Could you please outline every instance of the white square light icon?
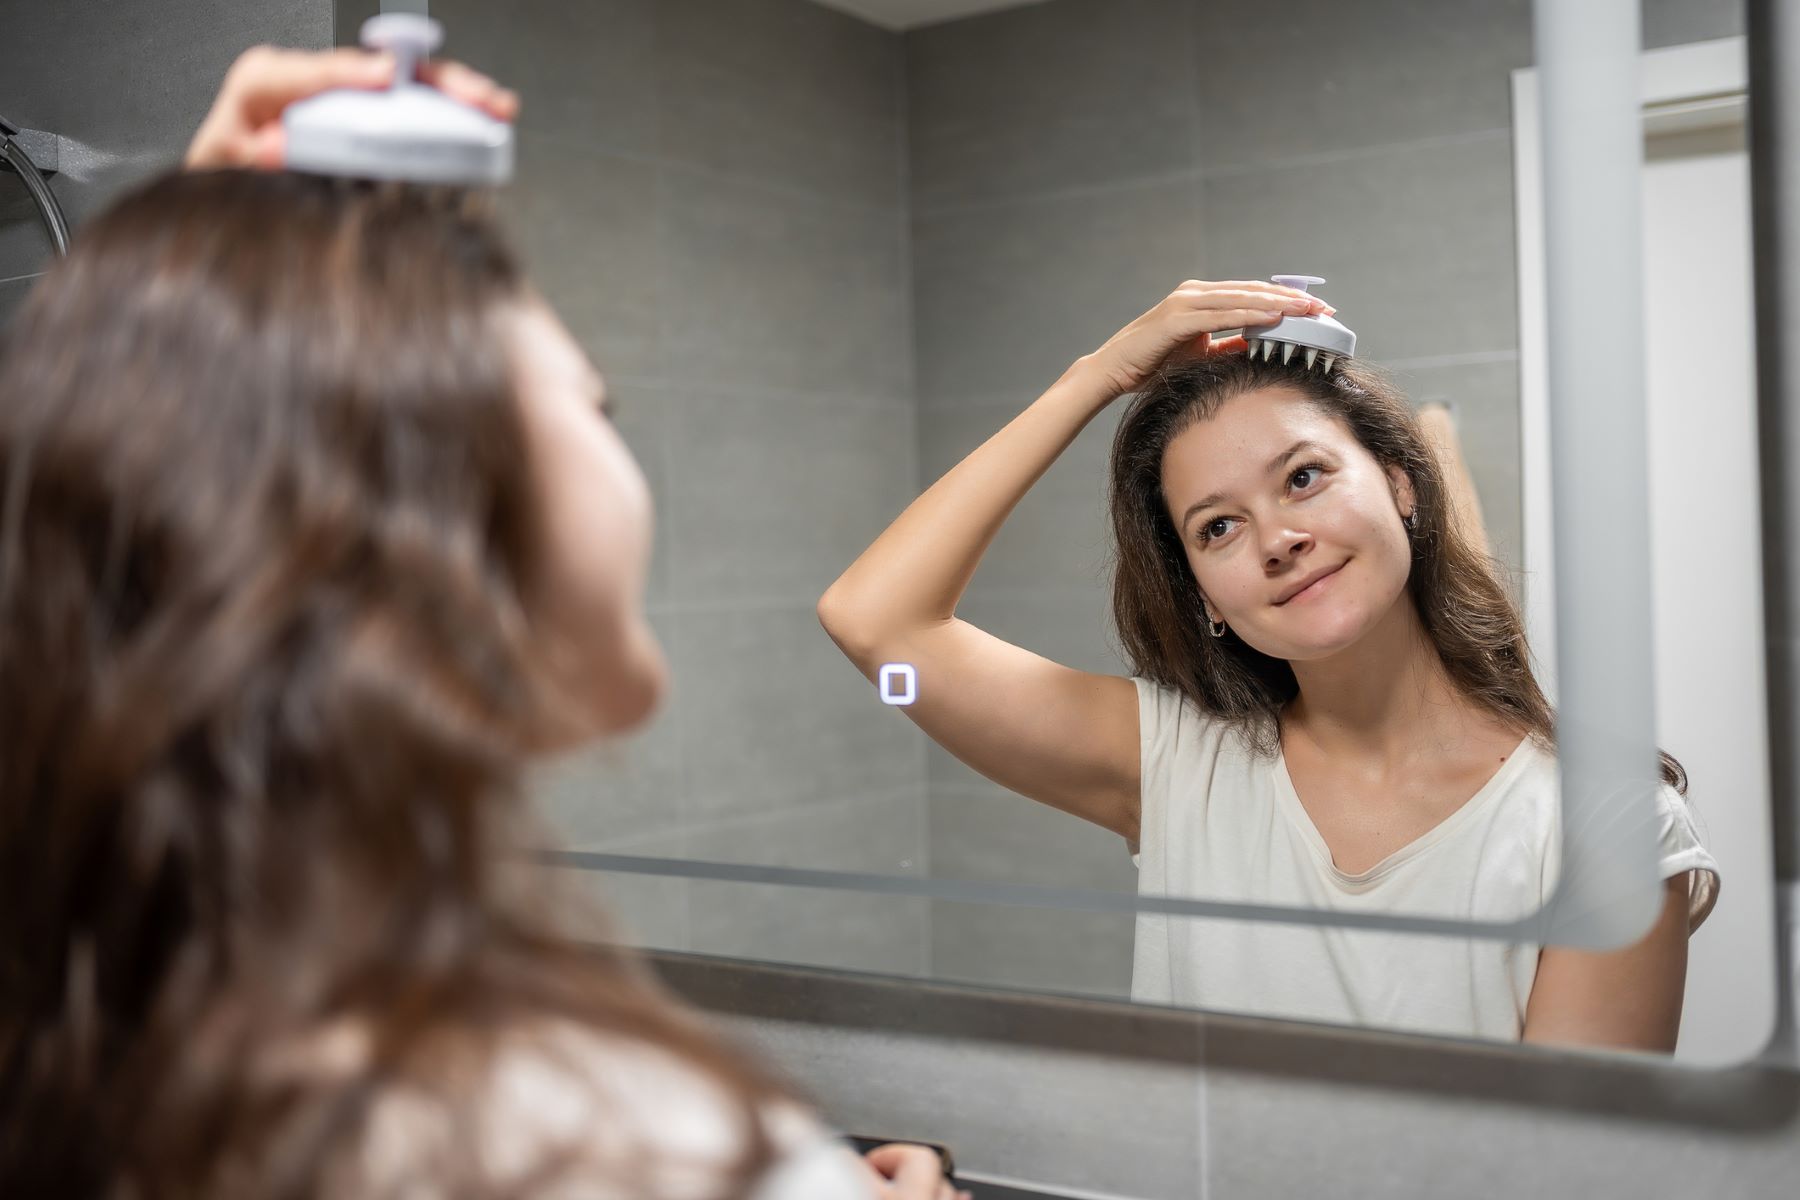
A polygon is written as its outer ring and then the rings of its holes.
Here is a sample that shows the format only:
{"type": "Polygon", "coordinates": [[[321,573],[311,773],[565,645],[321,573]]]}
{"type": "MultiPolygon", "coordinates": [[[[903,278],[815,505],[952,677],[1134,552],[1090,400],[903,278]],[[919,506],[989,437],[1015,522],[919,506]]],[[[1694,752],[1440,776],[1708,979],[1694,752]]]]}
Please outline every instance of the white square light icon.
{"type": "Polygon", "coordinates": [[[878,676],[878,690],[883,703],[891,705],[911,705],[917,698],[916,671],[912,664],[896,662],[880,665],[878,676]]]}

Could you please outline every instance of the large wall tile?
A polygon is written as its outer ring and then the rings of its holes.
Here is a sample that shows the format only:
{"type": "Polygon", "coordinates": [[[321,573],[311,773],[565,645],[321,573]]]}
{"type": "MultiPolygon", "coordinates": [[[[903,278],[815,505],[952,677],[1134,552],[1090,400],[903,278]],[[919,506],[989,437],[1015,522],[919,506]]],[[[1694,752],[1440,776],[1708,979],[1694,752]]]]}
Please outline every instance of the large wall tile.
{"type": "Polygon", "coordinates": [[[991,784],[983,789],[934,788],[928,802],[931,870],[934,878],[1002,882],[1136,894],[1138,876],[1123,838],[1094,824],[991,784]]]}
{"type": "MultiPolygon", "coordinates": [[[[562,846],[577,849],[612,849],[648,854],[637,845],[646,838],[671,837],[686,826],[682,784],[682,747],[680,725],[666,695],[662,705],[640,728],[599,739],[587,745],[536,761],[529,782],[538,806],[562,846]]],[[[667,657],[673,616],[652,610],[648,619],[667,657]]]]}
{"type": "Polygon", "coordinates": [[[17,309],[24,301],[26,296],[39,277],[27,275],[23,277],[0,280],[0,327],[4,327],[17,309]]]}
{"type": "Polygon", "coordinates": [[[1237,11],[1206,0],[1190,0],[1198,12],[1195,52],[1202,122],[1200,164],[1207,170],[1317,155],[1333,155],[1368,147],[1511,127],[1510,70],[1532,63],[1530,0],[1483,0],[1479,3],[1444,3],[1439,0],[1362,0],[1356,5],[1312,0],[1283,3],[1278,10],[1237,11]]]}
{"type": "Polygon", "coordinates": [[[931,975],[942,981],[1120,999],[1130,998],[1135,914],[933,900],[931,918],[931,975]]]}
{"type": "MultiPolygon", "coordinates": [[[[1111,443],[1126,402],[1121,400],[1094,416],[1009,515],[983,557],[971,587],[1090,587],[1102,590],[1110,585],[1107,561],[1112,545],[1107,489],[1111,443]]],[[[920,408],[920,492],[936,482],[1028,408],[1035,397],[1022,396],[1014,402],[929,405],[920,408]]]]}
{"type": "Polygon", "coordinates": [[[1357,354],[1383,362],[1514,349],[1518,346],[1511,134],[1503,133],[1447,143],[1431,142],[1382,149],[1328,163],[1227,172],[1206,178],[1204,208],[1209,229],[1206,278],[1265,278],[1279,271],[1324,276],[1329,282],[1316,290],[1338,309],[1337,318],[1358,333],[1357,354]]]}
{"type": "Polygon", "coordinates": [[[726,604],[686,608],[677,615],[673,658],[675,682],[670,701],[682,723],[684,793],[694,822],[813,804],[854,804],[918,784],[923,734],[900,713],[880,700],[872,684],[849,663],[820,626],[813,604],[757,609],[726,604]]]}
{"type": "MultiPolygon", "coordinates": [[[[582,940],[635,946],[659,950],[682,951],[689,949],[689,882],[682,878],[609,870],[601,871],[578,867],[544,867],[533,865],[525,869],[549,872],[563,902],[559,911],[562,927],[569,935],[582,940]]],[[[679,838],[648,840],[630,852],[650,857],[682,857],[683,849],[679,838]]]]}
{"type": "MultiPolygon", "coordinates": [[[[666,5],[656,0],[512,0],[500,5],[487,0],[430,0],[430,15],[446,24],[445,54],[475,67],[522,94],[518,129],[535,136],[549,136],[595,149],[637,156],[653,156],[657,146],[655,14],[666,5]]],[[[339,27],[340,41],[354,40],[357,30],[339,27]]]]}
{"type": "Polygon", "coordinates": [[[1628,1053],[1579,1054],[1105,1003],[1090,1003],[716,964],[677,956],[657,959],[662,976],[691,1000],[723,1016],[746,1044],[783,1068],[841,1128],[947,1141],[970,1173],[1119,1196],[1233,1200],[1342,1195],[1417,1198],[1505,1193],[1616,1198],[1704,1193],[1723,1197],[1784,1198],[1800,1161],[1800,1076],[1770,1068],[1696,1072],[1628,1053]]]}
{"type": "MultiPolygon", "coordinates": [[[[923,898],[775,885],[696,880],[690,884],[690,945],[693,951],[913,976],[928,969],[930,903],[923,898]]],[[[688,857],[698,860],[909,876],[923,876],[924,831],[921,799],[917,791],[904,791],[870,801],[736,821],[725,827],[691,830],[686,841],[688,857]]]]}
{"type": "MultiPolygon", "coordinates": [[[[977,1000],[948,999],[957,1012],[934,1031],[910,1028],[905,1009],[937,1011],[931,999],[895,996],[900,1007],[865,1003],[842,1024],[825,1019],[720,1016],[744,1043],[800,1083],[839,1129],[882,1136],[940,1141],[951,1146],[961,1167],[976,1174],[1048,1183],[1094,1195],[1162,1200],[1194,1200],[1202,1195],[1201,1085],[1196,1071],[1178,1058],[1185,1041],[1145,1021],[1139,1041],[1161,1035],[1168,1045],[1143,1053],[1113,1053],[1117,1040],[1099,1051],[1053,1032],[1041,1040],[1024,1041],[1001,1029],[983,1029],[977,1000]],[[860,1018],[872,1011],[880,1022],[878,1031],[860,1027],[860,1018]]],[[[809,982],[797,980],[791,1011],[806,1011],[809,982]]],[[[1265,1152],[1275,1135],[1265,1127],[1259,1136],[1265,1152]]],[[[1035,1025],[1032,1015],[1007,1014],[1035,1025]]]]}
{"type": "MultiPolygon", "coordinates": [[[[1685,1077],[1672,1070],[1640,1081],[1634,1103],[1628,1082],[1596,1066],[1594,1079],[1554,1096],[1531,1086],[1526,1063],[1513,1073],[1516,1098],[1456,1085],[1458,1068],[1477,1077],[1507,1074],[1490,1060],[1458,1063],[1456,1049],[1437,1051],[1439,1083],[1429,1088],[1368,1088],[1351,1079],[1334,1084],[1315,1078],[1301,1035],[1288,1046],[1273,1032],[1255,1040],[1265,1049],[1255,1062],[1207,1069],[1204,1113],[1209,1151],[1208,1194],[1226,1200],[1253,1197],[1304,1197],[1343,1192],[1345,1179],[1361,1180],[1370,1193],[1395,1198],[1492,1195],[1501,1176],[1508,1193],[1607,1200],[1692,1194],[1771,1199],[1791,1193],[1795,1165],[1792,1085],[1785,1115],[1770,1109],[1767,1128],[1731,1129],[1732,1118],[1720,1114],[1723,1128],[1706,1129],[1651,1116],[1669,1104],[1659,1094],[1713,1088],[1723,1109],[1739,1084],[1685,1077]],[[1287,1152],[1269,1152],[1277,1137],[1287,1152]],[[1633,1120],[1634,1108],[1649,1119],[1633,1120]]],[[[1528,1066],[1567,1078],[1576,1068],[1548,1059],[1528,1066]]],[[[1428,1051],[1409,1045],[1403,1058],[1422,1060],[1428,1051]]]]}
{"type": "Polygon", "coordinates": [[[1508,569],[1507,585],[1517,587],[1520,581],[1511,575],[1523,569],[1519,370],[1516,356],[1501,361],[1437,366],[1408,365],[1393,372],[1416,407],[1433,401],[1449,404],[1463,455],[1481,503],[1485,528],[1495,557],[1508,569]]]}
{"type": "Polygon", "coordinates": [[[921,211],[952,204],[1152,177],[1194,167],[1197,124],[1191,27],[1193,15],[1187,0],[1061,0],[914,30],[906,36],[912,200],[921,211]]]}
{"type": "Polygon", "coordinates": [[[666,0],[657,4],[656,99],[662,122],[660,153],[663,158],[811,194],[897,211],[903,199],[902,45],[899,38],[872,25],[814,4],[782,0],[666,0]]]}
{"type": "Polygon", "coordinates": [[[675,556],[671,581],[677,594],[686,597],[784,597],[815,600],[916,497],[915,415],[910,404],[794,394],[750,397],[698,391],[674,402],[672,488],[664,514],[671,524],[675,556]]]}
{"type": "Polygon", "coordinates": [[[1745,0],[1641,0],[1642,41],[1646,49],[1740,35],[1745,32],[1745,0]]]}
{"type": "Polygon", "coordinates": [[[656,234],[659,196],[656,165],[521,133],[516,138],[516,182],[498,193],[501,213],[533,279],[602,372],[609,375],[654,375],[661,360],[660,316],[665,300],[662,288],[663,263],[656,234]]]}
{"type": "Polygon", "coordinates": [[[132,161],[140,173],[176,163],[214,98],[229,66],[242,51],[261,42],[321,49],[333,40],[331,0],[278,3],[237,0],[63,0],[57,3],[10,3],[5,9],[5,36],[0,39],[0,114],[21,126],[52,131],[79,142],[89,163],[132,161]]]}
{"type": "Polygon", "coordinates": [[[772,804],[767,812],[753,811],[709,824],[694,821],[686,832],[684,846],[689,856],[701,861],[921,878],[927,875],[926,815],[922,793],[915,786],[903,785],[892,793],[863,795],[850,802],[778,807],[772,804]]]}
{"type": "Polygon", "coordinates": [[[1205,277],[1207,263],[1201,252],[1198,181],[1184,178],[1029,201],[916,215],[913,222],[915,320],[917,327],[918,395],[922,404],[937,404],[972,396],[1036,394],[1051,384],[1072,364],[1193,276],[1205,277]]]}
{"type": "Polygon", "coordinates": [[[898,209],[882,210],[796,196],[711,173],[665,165],[656,202],[666,265],[662,375],[682,383],[896,399],[911,397],[910,321],[905,292],[906,260],[904,223],[898,209]]]}
{"type": "Polygon", "coordinates": [[[690,884],[687,880],[617,871],[580,873],[606,923],[594,935],[604,940],[616,939],[630,945],[659,950],[687,950],[691,947],[690,924],[690,884]]]}
{"type": "MultiPolygon", "coordinates": [[[[171,0],[167,2],[71,0],[65,3],[9,4],[0,41],[0,114],[19,126],[56,133],[64,138],[60,170],[48,178],[76,237],[81,224],[133,184],[176,165],[213,100],[229,66],[242,51],[262,41],[316,49],[331,43],[331,0],[281,4],[227,0],[171,0]]],[[[7,174],[0,183],[0,280],[43,270],[51,259],[51,244],[18,181],[7,174]]]]}

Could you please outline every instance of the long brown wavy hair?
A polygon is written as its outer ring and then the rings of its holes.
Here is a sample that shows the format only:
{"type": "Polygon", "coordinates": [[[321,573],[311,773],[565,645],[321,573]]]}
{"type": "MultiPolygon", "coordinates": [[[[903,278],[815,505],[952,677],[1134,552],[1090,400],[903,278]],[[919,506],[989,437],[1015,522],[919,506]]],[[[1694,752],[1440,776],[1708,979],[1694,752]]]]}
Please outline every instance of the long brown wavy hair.
{"type": "MultiPolygon", "coordinates": [[[[1162,494],[1161,473],[1165,451],[1175,438],[1245,392],[1276,386],[1297,390],[1322,411],[1340,421],[1383,468],[1398,467],[1412,483],[1416,509],[1407,592],[1453,684],[1474,704],[1532,735],[1546,750],[1555,750],[1554,714],[1534,675],[1521,617],[1500,582],[1494,560],[1471,545],[1454,518],[1442,468],[1399,385],[1382,369],[1362,359],[1344,360],[1328,374],[1236,352],[1168,361],[1145,383],[1122,416],[1111,447],[1110,512],[1114,534],[1112,599],[1116,629],[1133,673],[1178,690],[1201,711],[1232,723],[1254,751],[1272,756],[1279,748],[1281,710],[1299,691],[1289,662],[1257,651],[1230,630],[1220,639],[1209,635],[1202,597],[1162,494]]],[[[1686,774],[1674,758],[1659,750],[1661,778],[1685,796],[1686,774]]]]}
{"type": "MultiPolygon", "coordinates": [[[[445,1196],[529,1195],[558,1171],[600,1171],[626,1194],[654,1196],[575,1143],[504,1178],[481,1159],[485,1120],[533,1123],[533,1112],[494,1112],[488,1085],[505,1056],[524,1044],[550,1055],[570,1028],[664,1058],[719,1086],[743,1136],[716,1194],[738,1195],[773,1155],[763,1107],[782,1090],[687,1018],[626,951],[572,942],[552,872],[508,865],[523,846],[540,844],[520,783],[534,735],[559,707],[531,648],[523,589],[534,555],[524,426],[497,314],[528,288],[480,194],[263,171],[167,174],[136,189],[90,223],[14,317],[0,360],[0,1195],[103,1197],[358,1195],[367,1154],[398,1153],[407,1185],[445,1196]],[[367,1145],[369,1122],[398,1096],[462,1131],[430,1138],[431,1152],[367,1145]]],[[[594,1133],[631,1127],[615,1093],[596,1092],[594,1133]]]]}

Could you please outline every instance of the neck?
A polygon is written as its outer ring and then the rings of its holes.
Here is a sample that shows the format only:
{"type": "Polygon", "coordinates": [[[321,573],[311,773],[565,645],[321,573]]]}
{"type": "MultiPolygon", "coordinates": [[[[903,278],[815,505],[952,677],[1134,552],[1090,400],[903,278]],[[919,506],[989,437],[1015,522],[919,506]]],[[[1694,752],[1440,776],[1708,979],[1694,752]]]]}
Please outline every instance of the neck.
{"type": "Polygon", "coordinates": [[[1282,731],[1305,737],[1324,754],[1335,759],[1399,765],[1456,739],[1457,732],[1467,728],[1475,714],[1453,683],[1420,620],[1410,593],[1403,592],[1380,622],[1353,645],[1325,659],[1291,662],[1299,690],[1282,715],[1282,731]]]}

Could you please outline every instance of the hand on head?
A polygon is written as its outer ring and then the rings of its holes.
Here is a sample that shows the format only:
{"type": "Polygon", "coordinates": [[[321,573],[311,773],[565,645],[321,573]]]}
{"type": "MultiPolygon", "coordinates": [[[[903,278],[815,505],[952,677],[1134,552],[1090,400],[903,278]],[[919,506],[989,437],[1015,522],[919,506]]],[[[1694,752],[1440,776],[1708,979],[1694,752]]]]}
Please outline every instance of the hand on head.
{"type": "MultiPolygon", "coordinates": [[[[281,112],[291,103],[326,90],[349,87],[382,88],[391,83],[395,59],[388,53],[349,48],[310,52],[258,45],[240,55],[228,72],[213,105],[190,144],[182,162],[185,168],[248,167],[279,170],[285,158],[281,112]]],[[[514,120],[519,108],[518,95],[465,65],[451,60],[435,60],[420,64],[419,78],[458,100],[471,104],[502,120],[514,120]]]]}

